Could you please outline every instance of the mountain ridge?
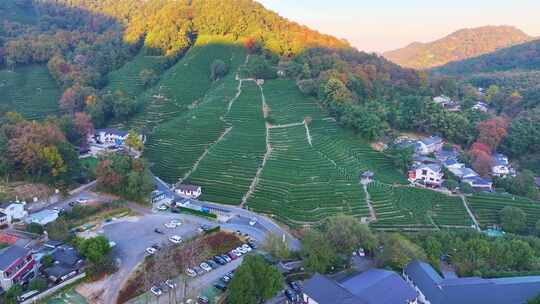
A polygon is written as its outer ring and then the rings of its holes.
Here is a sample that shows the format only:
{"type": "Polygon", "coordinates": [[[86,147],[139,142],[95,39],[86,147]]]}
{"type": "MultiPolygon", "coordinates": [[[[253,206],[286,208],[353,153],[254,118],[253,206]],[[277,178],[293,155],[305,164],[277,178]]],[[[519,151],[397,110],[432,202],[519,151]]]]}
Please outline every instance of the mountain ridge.
{"type": "Polygon", "coordinates": [[[438,67],[454,61],[459,61],[490,53],[503,48],[509,47],[534,40],[534,37],[528,35],[521,30],[515,27],[506,25],[498,26],[488,26],[472,28],[466,28],[458,30],[442,38],[429,42],[413,42],[403,48],[383,53],[384,57],[391,61],[404,67],[419,69],[428,69],[438,67]]]}

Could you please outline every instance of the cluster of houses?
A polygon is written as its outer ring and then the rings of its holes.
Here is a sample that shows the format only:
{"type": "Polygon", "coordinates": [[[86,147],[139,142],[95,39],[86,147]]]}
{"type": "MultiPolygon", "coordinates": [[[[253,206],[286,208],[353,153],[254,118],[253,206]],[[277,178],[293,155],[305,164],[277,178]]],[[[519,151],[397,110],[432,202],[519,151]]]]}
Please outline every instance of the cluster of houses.
{"type": "MultiPolygon", "coordinates": [[[[104,153],[111,152],[125,151],[130,152],[126,147],[125,143],[129,135],[129,132],[112,128],[106,128],[104,129],[96,129],[93,134],[89,134],[88,139],[89,146],[87,150],[81,151],[80,150],[82,157],[91,156],[97,156],[104,153]]],[[[145,143],[146,138],[143,134],[139,134],[139,139],[145,143]]]]}
{"type": "Polygon", "coordinates": [[[41,225],[45,225],[56,220],[59,216],[59,211],[55,210],[50,210],[46,209],[35,213],[30,214],[26,209],[27,204],[23,201],[10,201],[6,202],[0,203],[0,228],[6,227],[18,222],[23,222],[27,224],[36,223],[41,225]]]}
{"type": "Polygon", "coordinates": [[[7,247],[0,250],[0,295],[7,291],[13,286],[17,284],[25,286],[33,279],[39,277],[46,279],[49,286],[54,286],[66,281],[83,272],[85,264],[83,259],[74,247],[54,240],[41,243],[28,243],[24,245],[15,242],[7,247]],[[46,265],[41,263],[46,255],[51,263],[46,265]]]}
{"type": "MultiPolygon", "coordinates": [[[[461,106],[459,102],[445,95],[441,95],[433,98],[433,102],[441,106],[445,109],[449,111],[454,112],[461,111],[461,106]]],[[[484,112],[484,113],[488,112],[489,108],[488,104],[482,101],[477,101],[472,107],[472,109],[480,112],[484,112]]],[[[481,92],[480,89],[479,92],[481,92]]]]}
{"type": "MultiPolygon", "coordinates": [[[[444,167],[462,182],[468,184],[476,191],[493,191],[493,184],[491,180],[483,177],[472,169],[468,167],[459,160],[459,152],[456,148],[444,149],[444,140],[437,136],[431,136],[418,140],[402,139],[398,140],[397,144],[402,147],[414,147],[413,164],[408,173],[408,177],[410,182],[422,184],[429,187],[437,188],[441,187],[444,181],[444,171],[444,167]]],[[[492,156],[491,176],[496,177],[504,177],[510,175],[515,176],[515,171],[510,164],[507,156],[497,153],[492,156]]]]}
{"type": "Polygon", "coordinates": [[[420,261],[413,261],[406,266],[401,275],[395,272],[381,269],[374,269],[337,281],[322,275],[317,274],[304,283],[302,290],[303,302],[309,304],[451,304],[477,304],[481,303],[498,304],[525,304],[540,293],[540,276],[488,279],[477,277],[460,278],[454,275],[443,277],[427,263],[420,261]]]}

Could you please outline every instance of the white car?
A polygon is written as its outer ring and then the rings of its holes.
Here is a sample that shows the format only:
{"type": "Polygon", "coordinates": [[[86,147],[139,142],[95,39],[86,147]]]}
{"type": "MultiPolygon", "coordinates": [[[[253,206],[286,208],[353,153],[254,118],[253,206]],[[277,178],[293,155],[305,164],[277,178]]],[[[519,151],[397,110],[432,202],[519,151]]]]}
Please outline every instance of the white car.
{"type": "Polygon", "coordinates": [[[253,226],[257,224],[257,219],[256,218],[252,218],[249,223],[250,226],[253,226]]]}
{"type": "Polygon", "coordinates": [[[165,223],[164,225],[166,228],[173,229],[177,227],[177,225],[171,222],[167,222],[169,223],[165,223]]]}
{"type": "Polygon", "coordinates": [[[160,288],[156,286],[152,286],[150,291],[156,296],[161,296],[163,292],[162,292],[161,288],[160,288]]]}
{"type": "Polygon", "coordinates": [[[169,238],[169,241],[175,244],[180,244],[182,242],[182,238],[181,237],[177,235],[174,235],[169,238]]]}
{"type": "Polygon", "coordinates": [[[244,244],[243,246],[242,244],[242,248],[245,250],[247,251],[245,252],[251,252],[252,250],[252,249],[248,244],[244,244]]]}
{"type": "Polygon", "coordinates": [[[188,267],[185,271],[186,275],[191,276],[189,277],[193,277],[197,276],[197,274],[193,269],[189,268],[188,267]]]}
{"type": "Polygon", "coordinates": [[[165,283],[165,284],[168,288],[173,289],[177,287],[177,284],[173,281],[169,279],[170,280],[166,280],[165,283]]]}
{"type": "Polygon", "coordinates": [[[156,208],[160,211],[165,211],[169,208],[165,205],[161,205],[156,208]]]}
{"type": "Polygon", "coordinates": [[[248,251],[242,247],[238,247],[238,248],[235,249],[243,254],[246,254],[248,251]]]}
{"type": "Polygon", "coordinates": [[[233,249],[232,252],[234,254],[239,257],[243,255],[243,253],[237,249],[233,249]]]}
{"type": "Polygon", "coordinates": [[[170,222],[170,223],[175,225],[176,226],[180,226],[182,224],[180,220],[176,219],[172,219],[170,222]]]}
{"type": "Polygon", "coordinates": [[[156,249],[152,247],[147,247],[145,251],[150,255],[152,255],[156,253],[157,251],[156,249]]]}
{"type": "Polygon", "coordinates": [[[204,262],[200,264],[200,267],[207,272],[209,272],[213,269],[206,263],[204,262]]]}
{"type": "Polygon", "coordinates": [[[80,204],[85,204],[89,202],[89,199],[87,198],[80,198],[76,201],[80,204]]]}

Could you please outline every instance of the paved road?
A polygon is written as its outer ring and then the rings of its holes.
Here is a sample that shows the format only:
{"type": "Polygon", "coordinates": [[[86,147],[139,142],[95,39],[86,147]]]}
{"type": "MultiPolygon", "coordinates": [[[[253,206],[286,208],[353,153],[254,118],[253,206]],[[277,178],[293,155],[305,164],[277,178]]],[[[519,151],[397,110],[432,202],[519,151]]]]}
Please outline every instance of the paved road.
{"type": "MultiPolygon", "coordinates": [[[[248,210],[233,206],[193,200],[190,203],[200,206],[205,206],[220,209],[231,213],[232,218],[229,224],[233,225],[237,225],[243,229],[251,230],[254,234],[264,234],[273,233],[281,236],[285,235],[285,238],[288,243],[290,249],[295,251],[300,250],[300,241],[294,237],[268,217],[252,212],[248,210]],[[252,228],[260,231],[255,232],[251,229],[248,229],[249,225],[249,221],[255,217],[257,220],[257,224],[252,228]]],[[[158,190],[170,194],[168,195],[177,196],[170,188],[169,185],[154,175],[154,182],[158,190]]]]}

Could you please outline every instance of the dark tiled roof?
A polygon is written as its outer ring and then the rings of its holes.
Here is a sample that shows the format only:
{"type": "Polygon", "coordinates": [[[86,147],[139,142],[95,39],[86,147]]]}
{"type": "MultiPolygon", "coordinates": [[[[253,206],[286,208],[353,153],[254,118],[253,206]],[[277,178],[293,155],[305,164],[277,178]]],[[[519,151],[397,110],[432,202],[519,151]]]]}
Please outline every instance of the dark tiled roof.
{"type": "Polygon", "coordinates": [[[423,262],[415,261],[407,266],[404,271],[408,276],[432,304],[477,304],[481,303],[498,304],[524,304],[530,299],[540,293],[540,276],[532,277],[525,277],[494,279],[485,279],[476,277],[443,279],[429,264],[423,262]]]}
{"type": "Polygon", "coordinates": [[[76,250],[70,247],[65,246],[67,247],[61,247],[54,251],[52,255],[51,255],[54,260],[57,261],[62,264],[72,266],[76,265],[79,260],[81,260],[76,250]]]}
{"type": "Polygon", "coordinates": [[[416,291],[408,284],[395,272],[379,269],[372,269],[350,278],[342,282],[341,285],[350,292],[367,303],[372,304],[384,304],[407,303],[416,299],[416,291]]]}
{"type": "Polygon", "coordinates": [[[340,286],[335,282],[319,274],[315,274],[311,279],[305,282],[303,289],[304,293],[314,300],[319,304],[367,304],[366,302],[358,298],[352,294],[344,288],[340,286]]]}
{"type": "Polygon", "coordinates": [[[73,271],[76,270],[75,268],[60,264],[61,265],[54,265],[44,270],[48,277],[54,277],[58,279],[63,276],[68,274],[73,271]]]}
{"type": "Polygon", "coordinates": [[[29,254],[29,250],[19,246],[13,245],[8,247],[1,251],[0,252],[0,270],[7,270],[8,267],[12,265],[15,261],[21,258],[23,258],[29,254]]]}
{"type": "Polygon", "coordinates": [[[201,186],[191,185],[184,184],[180,184],[176,186],[176,188],[185,191],[197,191],[200,187],[201,186]]]}

